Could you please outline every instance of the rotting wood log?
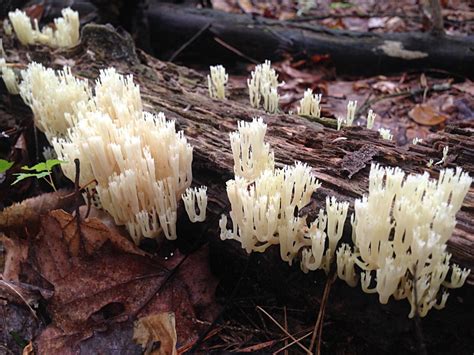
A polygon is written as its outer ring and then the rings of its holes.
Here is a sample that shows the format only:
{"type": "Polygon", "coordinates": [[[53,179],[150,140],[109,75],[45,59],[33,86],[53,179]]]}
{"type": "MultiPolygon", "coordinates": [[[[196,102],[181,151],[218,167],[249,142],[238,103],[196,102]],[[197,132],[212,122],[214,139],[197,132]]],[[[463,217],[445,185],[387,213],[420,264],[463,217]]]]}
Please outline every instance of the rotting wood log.
{"type": "MultiPolygon", "coordinates": [[[[318,122],[293,115],[282,114],[268,115],[237,100],[240,94],[230,89],[228,99],[223,101],[209,99],[205,77],[193,70],[158,60],[133,47],[133,42],[127,34],[120,34],[107,26],[88,25],[82,31],[82,45],[68,51],[47,51],[49,55],[34,56],[45,65],[59,68],[66,58],[75,74],[94,80],[99,69],[114,65],[121,73],[132,74],[140,86],[145,109],[154,112],[163,111],[168,118],[176,120],[178,128],[183,130],[194,148],[194,183],[208,185],[209,202],[207,222],[192,226],[183,215],[178,221],[178,244],[184,244],[203,234],[212,245],[211,261],[217,274],[239,277],[247,256],[236,242],[219,240],[217,222],[219,214],[229,212],[224,182],[233,176],[233,163],[228,133],[236,129],[238,120],[249,120],[255,116],[262,116],[268,125],[267,140],[274,150],[277,164],[291,164],[296,160],[307,162],[323,185],[313,197],[317,209],[324,204],[326,196],[333,195],[342,200],[352,201],[367,192],[370,162],[399,167],[407,172],[418,173],[426,171],[436,178],[440,167],[427,168],[428,159],[441,160],[444,145],[450,146],[446,167],[459,165],[474,176],[474,140],[471,127],[449,127],[444,131],[436,133],[416,146],[398,147],[392,142],[382,140],[377,132],[358,127],[335,130],[331,119],[323,119],[318,122]]],[[[416,345],[411,322],[407,321],[408,307],[405,301],[379,305],[376,296],[364,295],[359,287],[351,289],[342,282],[335,282],[326,315],[331,321],[322,337],[333,343],[340,336],[357,336],[364,341],[363,350],[379,349],[381,353],[392,353],[401,349],[412,352],[416,345]]],[[[267,253],[255,255],[250,273],[261,282],[261,287],[280,291],[279,297],[295,300],[310,312],[315,312],[322,289],[323,273],[302,274],[297,265],[290,267],[280,260],[277,248],[270,248],[267,253]]],[[[445,311],[438,312],[433,309],[425,326],[425,339],[436,352],[466,350],[466,341],[452,343],[444,339],[445,333],[462,339],[469,336],[469,329],[459,326],[470,319],[468,309],[472,309],[472,286],[468,285],[455,293],[463,296],[451,298],[445,311]]],[[[474,192],[471,188],[457,217],[458,224],[447,246],[453,255],[453,260],[463,267],[474,268],[474,192]]],[[[37,48],[18,47],[12,50],[13,43],[9,39],[5,45],[7,53],[18,59],[20,64],[26,64],[37,48]]],[[[350,241],[350,225],[347,221],[344,238],[350,241]]],[[[0,106],[0,110],[12,110],[11,105],[0,106]]],[[[21,118],[31,120],[31,114],[21,118]]],[[[472,274],[468,282],[474,282],[472,274]]]]}
{"type": "Polygon", "coordinates": [[[251,15],[230,14],[215,10],[186,7],[154,1],[147,12],[150,29],[150,37],[155,54],[168,60],[175,51],[203,29],[205,29],[180,55],[180,59],[191,59],[212,63],[246,59],[225,48],[226,44],[239,51],[246,57],[259,61],[267,59],[280,59],[286,53],[298,58],[310,58],[314,55],[328,55],[339,72],[369,74],[384,73],[412,69],[440,69],[462,75],[473,76],[474,56],[474,36],[459,37],[449,36],[438,36],[428,33],[390,33],[384,34],[336,30],[290,21],[279,21],[251,15]],[[206,53],[206,58],[202,58],[202,53],[206,53]]]}
{"type": "MultiPolygon", "coordinates": [[[[22,47],[13,51],[25,66],[29,57],[41,61],[44,65],[56,67],[68,57],[68,63],[74,63],[71,70],[80,76],[92,79],[97,77],[99,69],[113,65],[124,73],[132,73],[140,86],[145,109],[154,112],[163,111],[167,117],[176,120],[178,128],[183,130],[194,149],[195,182],[215,181],[220,184],[219,195],[212,194],[214,201],[210,207],[211,214],[220,214],[227,201],[224,182],[233,176],[233,163],[228,133],[236,129],[237,121],[262,116],[268,125],[267,140],[275,152],[277,164],[292,164],[296,160],[308,163],[323,185],[314,196],[317,206],[323,206],[326,196],[334,195],[340,200],[347,200],[353,205],[353,201],[367,192],[369,167],[371,162],[377,162],[383,165],[397,166],[409,173],[421,173],[427,171],[435,178],[441,166],[426,167],[429,160],[441,161],[443,147],[450,146],[446,167],[460,166],[472,176],[474,172],[474,139],[471,125],[465,128],[448,126],[445,130],[432,134],[420,144],[400,147],[393,142],[381,139],[378,132],[359,127],[343,128],[340,132],[334,129],[335,122],[331,119],[312,120],[294,115],[282,114],[269,115],[244,103],[233,100],[233,91],[230,87],[228,100],[219,101],[209,98],[205,77],[191,69],[155,59],[141,51],[136,51],[128,34],[115,32],[111,26],[87,25],[82,31],[82,45],[68,51],[50,51],[49,55],[33,55],[35,49],[22,47]]],[[[458,215],[458,223],[449,244],[454,260],[464,267],[474,268],[474,192],[471,188],[458,215]]],[[[11,117],[11,104],[1,107],[3,117],[11,117]]],[[[14,100],[15,105],[20,105],[20,100],[14,100]]],[[[474,283],[474,274],[469,279],[474,283]]]]}

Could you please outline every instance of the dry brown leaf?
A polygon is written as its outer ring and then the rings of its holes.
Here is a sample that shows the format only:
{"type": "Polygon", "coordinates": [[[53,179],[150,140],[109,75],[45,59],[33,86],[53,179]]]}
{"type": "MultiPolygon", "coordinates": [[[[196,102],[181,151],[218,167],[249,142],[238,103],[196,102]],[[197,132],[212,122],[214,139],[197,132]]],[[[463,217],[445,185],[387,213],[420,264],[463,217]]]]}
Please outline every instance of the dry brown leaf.
{"type": "Polygon", "coordinates": [[[5,230],[12,228],[22,227],[38,223],[42,215],[53,209],[64,208],[68,207],[74,202],[75,198],[71,190],[58,190],[57,192],[47,193],[31,198],[25,200],[20,203],[17,203],[3,210],[0,214],[0,229],[5,230]]]}
{"type": "Polygon", "coordinates": [[[176,347],[177,341],[177,337],[175,321],[175,317],[173,312],[165,312],[141,318],[135,323],[134,329],[133,340],[142,346],[146,353],[156,355],[176,355],[177,353],[176,347]],[[154,350],[154,345],[159,344],[158,348],[154,350]]]}
{"type": "Polygon", "coordinates": [[[30,341],[25,347],[22,352],[22,355],[32,355],[34,354],[33,343],[30,341]]]}
{"type": "Polygon", "coordinates": [[[431,105],[427,104],[417,104],[414,108],[410,110],[408,114],[413,120],[419,124],[424,125],[432,126],[444,123],[448,117],[445,115],[434,109],[431,105]]]}
{"type": "Polygon", "coordinates": [[[388,94],[392,94],[396,92],[398,88],[398,84],[390,81],[382,80],[372,85],[372,88],[383,93],[388,94]]]}
{"type": "Polygon", "coordinates": [[[196,339],[200,326],[195,322],[195,318],[213,320],[209,316],[218,311],[214,301],[214,292],[217,282],[209,272],[207,248],[202,248],[188,257],[173,278],[168,279],[169,272],[185,257],[177,252],[170,260],[154,259],[137,249],[131,242],[111,231],[100,221],[93,218],[81,222],[81,233],[78,234],[74,217],[63,211],[54,211],[42,218],[40,233],[32,240],[30,261],[46,281],[54,287],[54,294],[47,307],[53,323],[35,340],[39,353],[76,353],[88,343],[88,348],[100,353],[106,343],[102,337],[111,336],[120,348],[128,344],[118,344],[120,336],[111,334],[123,334],[131,331],[121,323],[130,323],[133,319],[163,312],[175,312],[177,339],[180,344],[190,344],[196,339]]]}
{"type": "Polygon", "coordinates": [[[467,93],[472,96],[474,96],[474,84],[472,81],[468,80],[465,81],[465,82],[458,84],[453,84],[452,87],[462,92],[467,93]]]}
{"type": "Polygon", "coordinates": [[[28,245],[25,241],[17,239],[12,239],[8,237],[4,234],[0,232],[0,241],[3,245],[6,250],[5,263],[3,269],[3,278],[8,281],[14,281],[18,282],[21,269],[21,263],[26,261],[28,254],[28,245]]]}

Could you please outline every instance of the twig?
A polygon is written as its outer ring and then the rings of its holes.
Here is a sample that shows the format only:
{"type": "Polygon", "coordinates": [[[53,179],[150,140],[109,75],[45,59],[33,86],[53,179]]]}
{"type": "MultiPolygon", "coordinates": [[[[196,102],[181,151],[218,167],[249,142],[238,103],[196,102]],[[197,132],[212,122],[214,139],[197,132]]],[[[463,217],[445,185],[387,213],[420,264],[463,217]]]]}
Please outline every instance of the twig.
{"type": "MultiPolygon", "coordinates": [[[[284,325],[286,330],[288,330],[288,324],[287,315],[286,306],[284,306],[284,325]]],[[[288,346],[288,342],[286,338],[285,341],[285,347],[288,346]]],[[[288,353],[285,349],[285,355],[288,355],[288,353]]]]}
{"type": "Polygon", "coordinates": [[[74,181],[75,186],[74,191],[75,189],[75,209],[76,217],[75,215],[76,225],[76,229],[79,240],[79,246],[83,252],[84,251],[85,251],[83,238],[82,237],[80,211],[81,189],[79,185],[80,175],[80,162],[78,158],[74,159],[75,169],[75,183],[74,181]]]}
{"type": "Polygon", "coordinates": [[[327,279],[322,298],[320,306],[316,323],[313,332],[309,349],[310,349],[311,354],[317,340],[317,354],[319,355],[321,352],[321,344],[323,323],[325,311],[328,301],[331,287],[334,282],[336,278],[336,274],[333,268],[329,274],[327,279]]]}
{"type": "Polygon", "coordinates": [[[274,352],[273,355],[275,355],[283,351],[292,346],[298,342],[306,338],[312,334],[312,332],[309,332],[299,338],[296,339],[296,341],[291,341],[293,342],[289,343],[282,348],[274,352]]]}
{"type": "Polygon", "coordinates": [[[13,287],[11,283],[5,280],[4,281],[3,275],[0,275],[0,283],[3,284],[10,289],[16,294],[20,297],[20,299],[24,302],[31,313],[36,320],[39,321],[39,320],[35,312],[20,292],[14,287],[13,287]]]}
{"type": "Polygon", "coordinates": [[[375,103],[390,98],[406,96],[414,96],[422,94],[426,91],[427,93],[432,91],[433,92],[437,92],[449,90],[451,88],[450,84],[436,84],[431,87],[427,88],[421,87],[406,91],[379,96],[365,102],[356,112],[355,115],[357,117],[363,113],[375,103]]]}
{"type": "Polygon", "coordinates": [[[211,23],[209,22],[208,22],[194,35],[177,50],[175,51],[169,59],[169,62],[173,62],[175,58],[191,44],[205,31],[210,27],[211,27],[211,23]]]}
{"type": "Polygon", "coordinates": [[[227,309],[240,287],[240,285],[248,269],[253,254],[251,254],[247,259],[246,265],[244,269],[230,296],[228,297],[224,306],[220,311],[218,316],[214,319],[206,330],[199,337],[191,349],[191,353],[196,352],[201,344],[208,334],[214,327],[227,309]]]}
{"type": "Polygon", "coordinates": [[[286,332],[285,328],[280,325],[278,321],[277,321],[267,312],[262,308],[263,307],[258,306],[256,308],[265,314],[271,320],[289,337],[301,348],[309,354],[311,354],[311,351],[303,345],[292,335],[287,331],[286,332]]]}
{"type": "Polygon", "coordinates": [[[230,45],[221,39],[217,37],[214,37],[214,40],[221,45],[227,49],[238,55],[243,58],[249,61],[254,64],[259,64],[259,61],[256,60],[241,52],[241,51],[230,45]]]}

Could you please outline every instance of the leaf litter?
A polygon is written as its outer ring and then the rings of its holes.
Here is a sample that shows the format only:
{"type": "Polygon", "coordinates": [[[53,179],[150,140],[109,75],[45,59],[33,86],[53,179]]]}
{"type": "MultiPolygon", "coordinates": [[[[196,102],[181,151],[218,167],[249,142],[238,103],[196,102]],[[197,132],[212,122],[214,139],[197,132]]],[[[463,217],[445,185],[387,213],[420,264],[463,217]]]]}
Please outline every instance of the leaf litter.
{"type": "Polygon", "coordinates": [[[177,251],[167,260],[147,254],[121,235],[96,218],[82,220],[78,231],[75,217],[62,210],[53,210],[41,218],[38,234],[26,236],[27,244],[24,238],[13,236],[9,238],[3,237],[7,255],[5,269],[9,278],[26,283],[34,287],[47,289],[51,294],[48,300],[42,299],[51,322],[45,322],[38,328],[43,329],[33,343],[35,351],[39,353],[79,353],[84,347],[92,349],[104,349],[106,338],[113,342],[115,350],[128,352],[132,346],[133,324],[137,319],[167,313],[174,314],[178,346],[193,344],[203,326],[197,320],[212,321],[218,310],[214,297],[217,281],[211,274],[208,266],[207,247],[201,247],[180,264],[185,256],[177,251]],[[168,277],[174,268],[179,268],[173,277],[168,277]]]}

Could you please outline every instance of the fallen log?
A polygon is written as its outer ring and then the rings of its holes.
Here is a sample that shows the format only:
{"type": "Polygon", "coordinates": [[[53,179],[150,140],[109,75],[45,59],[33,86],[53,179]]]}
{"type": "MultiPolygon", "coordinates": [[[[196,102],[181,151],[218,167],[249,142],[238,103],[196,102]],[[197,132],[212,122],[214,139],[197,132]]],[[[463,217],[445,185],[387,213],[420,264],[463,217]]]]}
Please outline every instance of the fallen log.
{"type": "MultiPolygon", "coordinates": [[[[474,176],[474,141],[471,128],[451,127],[432,135],[421,144],[399,147],[392,142],[381,139],[377,132],[358,127],[336,130],[332,119],[309,120],[295,115],[281,114],[270,115],[235,100],[240,95],[230,88],[228,100],[218,101],[209,98],[205,77],[193,70],[170,63],[159,61],[141,51],[136,51],[129,36],[115,32],[111,27],[90,25],[83,28],[81,45],[69,51],[51,51],[35,58],[47,66],[58,67],[66,58],[74,73],[93,80],[101,68],[114,66],[122,73],[133,74],[135,80],[140,86],[145,109],[154,112],[163,111],[168,118],[176,120],[178,128],[183,130],[194,149],[194,183],[208,185],[209,200],[207,221],[198,226],[189,224],[184,215],[179,218],[178,229],[179,243],[183,246],[202,234],[211,244],[213,270],[231,286],[240,275],[248,257],[236,242],[221,242],[218,236],[217,220],[221,213],[228,212],[228,203],[225,191],[225,181],[233,177],[233,162],[228,133],[236,129],[238,120],[249,120],[255,116],[262,116],[268,125],[267,140],[274,150],[277,164],[291,164],[296,160],[307,162],[323,185],[313,197],[317,209],[324,204],[326,196],[333,195],[342,200],[352,201],[367,192],[369,167],[372,161],[384,165],[397,166],[410,173],[427,171],[434,177],[438,175],[439,166],[427,167],[428,159],[441,160],[443,146],[449,146],[449,154],[445,166],[452,167],[459,165],[474,176]]],[[[360,352],[373,346],[384,354],[402,349],[412,352],[417,343],[410,334],[412,325],[407,319],[408,305],[404,302],[391,302],[387,305],[380,305],[376,297],[363,294],[359,288],[351,289],[341,282],[335,283],[326,317],[335,323],[324,334],[356,336],[367,345],[358,348],[360,352]]],[[[291,267],[281,261],[274,247],[268,253],[255,255],[248,274],[260,283],[260,287],[275,293],[282,302],[296,302],[303,308],[315,313],[323,287],[324,273],[317,272],[304,275],[297,266],[291,267]]],[[[464,286],[449,302],[446,310],[434,313],[427,318],[425,339],[430,342],[430,348],[440,352],[452,350],[458,354],[466,349],[467,340],[455,344],[457,351],[450,347],[451,343],[443,337],[445,333],[462,339],[469,336],[469,329],[460,328],[459,324],[467,321],[472,304],[473,286],[464,286]]],[[[458,215],[458,223],[448,246],[453,255],[453,260],[463,267],[474,268],[474,192],[471,188],[458,215]]],[[[8,52],[22,64],[26,64],[35,48],[20,47],[8,52]]],[[[344,239],[350,240],[350,223],[346,224],[344,239]]],[[[11,110],[9,106],[1,106],[1,110],[11,110]]],[[[30,114],[22,119],[32,119],[30,114]]],[[[468,282],[474,281],[472,274],[468,282]]]]}
{"type": "Polygon", "coordinates": [[[322,27],[287,21],[278,21],[257,16],[232,14],[214,10],[180,6],[154,1],[147,12],[150,31],[150,37],[154,54],[169,61],[182,45],[193,39],[179,55],[180,60],[184,60],[214,63],[233,62],[238,58],[242,60],[252,60],[260,62],[266,59],[276,60],[287,54],[297,57],[310,58],[315,55],[323,56],[328,55],[340,73],[378,74],[411,69],[440,69],[466,76],[473,77],[472,68],[474,64],[474,36],[459,37],[449,36],[435,36],[429,33],[389,33],[385,34],[332,30],[322,27]],[[206,53],[204,59],[201,53],[206,53]]]}

